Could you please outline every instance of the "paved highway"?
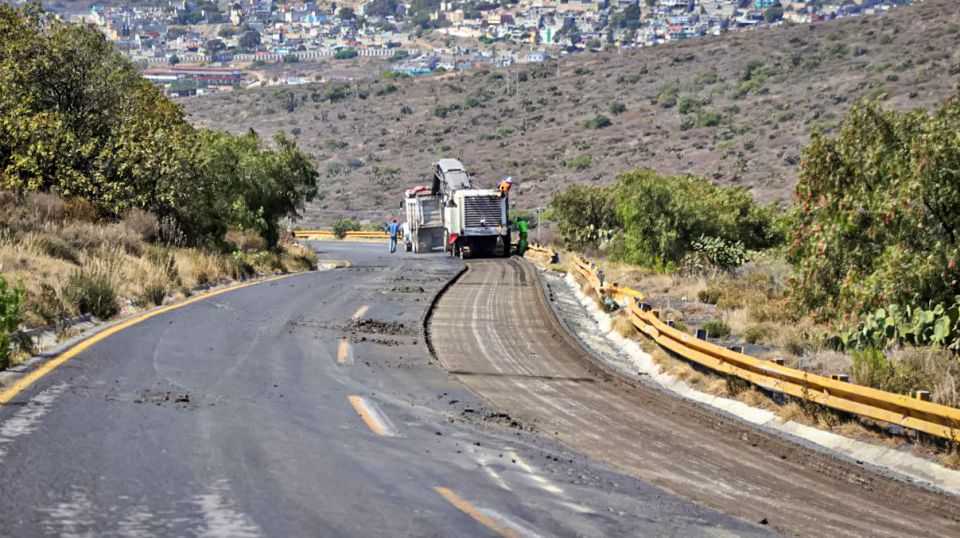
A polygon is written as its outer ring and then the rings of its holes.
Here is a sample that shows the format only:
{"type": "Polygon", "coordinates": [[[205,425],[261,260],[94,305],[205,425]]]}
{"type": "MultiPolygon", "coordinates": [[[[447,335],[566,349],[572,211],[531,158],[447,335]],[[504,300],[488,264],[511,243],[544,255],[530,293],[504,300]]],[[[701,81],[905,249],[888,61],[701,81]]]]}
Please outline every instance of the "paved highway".
{"type": "MultiPolygon", "coordinates": [[[[155,316],[101,340],[53,370],[0,407],[0,536],[441,536],[766,535],[766,529],[679,498],[596,463],[531,430],[531,424],[487,405],[431,360],[419,328],[432,295],[460,269],[459,261],[435,256],[387,255],[383,244],[316,243],[321,259],[350,261],[349,268],[294,276],[221,294],[155,316]]],[[[446,357],[475,349],[448,338],[442,346],[446,357]]],[[[458,318],[464,331],[485,319],[458,318]]],[[[523,334],[512,333],[519,349],[527,349],[523,334]]]]}
{"type": "Polygon", "coordinates": [[[507,260],[478,260],[469,262],[469,269],[441,297],[430,321],[429,332],[439,360],[469,388],[499,408],[588,455],[674,493],[750,521],[762,521],[775,530],[792,536],[960,536],[958,501],[875,474],[856,464],[841,461],[669,395],[646,383],[625,381],[605,369],[567,334],[554,315],[533,267],[517,258],[507,260]]]}

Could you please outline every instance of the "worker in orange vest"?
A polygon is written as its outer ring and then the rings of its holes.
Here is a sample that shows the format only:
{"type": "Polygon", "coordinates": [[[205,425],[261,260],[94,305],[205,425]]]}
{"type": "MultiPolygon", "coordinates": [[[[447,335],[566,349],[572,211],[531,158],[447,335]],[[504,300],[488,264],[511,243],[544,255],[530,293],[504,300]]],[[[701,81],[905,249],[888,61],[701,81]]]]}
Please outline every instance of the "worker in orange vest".
{"type": "Polygon", "coordinates": [[[502,180],[498,183],[498,187],[499,193],[501,197],[506,197],[513,183],[512,177],[507,176],[502,180]]]}

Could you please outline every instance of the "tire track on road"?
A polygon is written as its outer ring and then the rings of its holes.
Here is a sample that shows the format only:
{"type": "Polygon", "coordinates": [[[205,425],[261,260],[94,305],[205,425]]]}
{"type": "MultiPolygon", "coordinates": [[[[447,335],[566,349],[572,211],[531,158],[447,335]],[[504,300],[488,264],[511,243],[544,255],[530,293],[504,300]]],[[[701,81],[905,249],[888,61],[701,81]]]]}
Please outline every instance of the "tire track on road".
{"type": "Polygon", "coordinates": [[[749,521],[766,523],[785,534],[829,536],[844,535],[879,536],[924,535],[937,536],[960,535],[957,500],[894,480],[705,409],[696,404],[667,395],[652,387],[618,378],[602,368],[564,331],[549,307],[533,267],[519,260],[479,260],[469,263],[469,270],[440,297],[428,328],[438,360],[451,372],[519,372],[524,376],[485,376],[456,374],[462,383],[506,412],[558,438],[566,444],[672,492],[749,521]],[[551,377],[594,378],[594,383],[569,383],[545,381],[551,377]],[[530,350],[538,350],[534,360],[530,350]]]}

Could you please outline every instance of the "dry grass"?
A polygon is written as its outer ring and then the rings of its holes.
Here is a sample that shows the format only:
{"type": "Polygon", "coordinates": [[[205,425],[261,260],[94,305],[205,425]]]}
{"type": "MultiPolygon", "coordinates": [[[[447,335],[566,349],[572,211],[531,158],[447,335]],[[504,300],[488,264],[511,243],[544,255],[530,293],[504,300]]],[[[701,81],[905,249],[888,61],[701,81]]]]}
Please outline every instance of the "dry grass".
{"type": "Polygon", "coordinates": [[[636,327],[625,313],[621,313],[614,316],[612,326],[613,330],[622,336],[627,338],[631,338],[638,335],[638,331],[636,327]]]}
{"type": "Polygon", "coordinates": [[[191,293],[191,288],[206,283],[233,280],[251,271],[272,270],[302,271],[315,267],[316,257],[312,251],[295,244],[283,244],[278,254],[256,250],[265,244],[247,233],[234,232],[229,237],[244,254],[240,257],[254,261],[246,265],[243,260],[225,253],[188,248],[175,248],[153,243],[157,237],[157,219],[149,213],[134,210],[119,222],[99,222],[93,209],[82,200],[65,200],[49,194],[32,194],[21,201],[8,193],[0,193],[0,268],[8,281],[24,284],[27,294],[22,314],[22,326],[26,328],[50,325],[64,318],[80,314],[78,305],[63,292],[69,281],[80,273],[98,276],[104,280],[117,298],[117,306],[129,311],[151,306],[191,293]]]}

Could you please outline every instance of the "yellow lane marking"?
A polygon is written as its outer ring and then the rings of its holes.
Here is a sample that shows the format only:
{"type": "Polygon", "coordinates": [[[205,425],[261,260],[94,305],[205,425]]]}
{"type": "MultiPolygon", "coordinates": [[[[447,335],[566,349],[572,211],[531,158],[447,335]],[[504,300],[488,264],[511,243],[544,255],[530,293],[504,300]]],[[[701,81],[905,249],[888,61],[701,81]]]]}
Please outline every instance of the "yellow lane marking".
{"type": "Polygon", "coordinates": [[[378,414],[362,397],[355,395],[350,395],[348,398],[349,402],[371,431],[376,434],[382,436],[393,436],[393,432],[390,429],[378,415],[378,414]]]}
{"type": "Polygon", "coordinates": [[[353,314],[352,318],[355,322],[356,321],[362,318],[363,316],[367,311],[369,307],[369,306],[365,305],[363,306],[362,306],[353,314]]]}
{"type": "Polygon", "coordinates": [[[337,355],[337,360],[338,364],[352,364],[353,360],[350,343],[347,339],[342,339],[339,344],[337,355]]]}
{"type": "Polygon", "coordinates": [[[456,508],[463,512],[479,523],[496,533],[507,538],[519,538],[519,534],[510,529],[499,524],[494,519],[480,511],[467,501],[461,498],[452,491],[447,488],[435,485],[434,489],[448,502],[456,508]]]}
{"type": "Polygon", "coordinates": [[[118,323],[83,340],[54,358],[44,363],[34,370],[5,389],[0,394],[0,405],[6,404],[25,389],[67,361],[83,352],[92,346],[125,329],[161,314],[228,292],[255,285],[287,278],[296,274],[288,274],[245,283],[200,295],[163,307],[147,312],[118,323]]]}

